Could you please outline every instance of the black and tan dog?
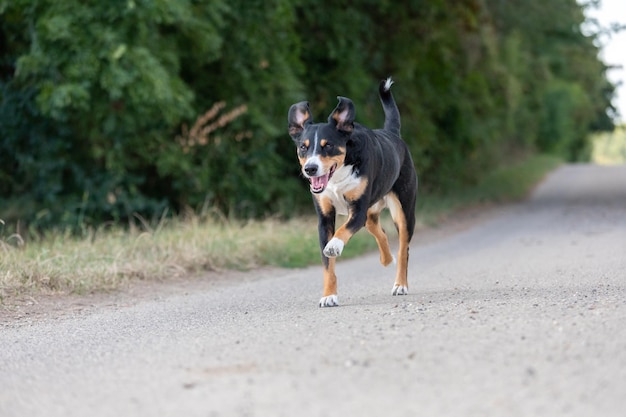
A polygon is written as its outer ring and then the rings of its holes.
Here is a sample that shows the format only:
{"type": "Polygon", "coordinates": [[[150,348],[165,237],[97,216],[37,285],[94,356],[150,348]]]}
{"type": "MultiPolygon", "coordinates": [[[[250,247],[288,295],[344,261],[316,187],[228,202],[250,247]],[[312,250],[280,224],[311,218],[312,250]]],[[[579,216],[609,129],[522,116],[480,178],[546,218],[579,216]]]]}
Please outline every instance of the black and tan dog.
{"type": "Polygon", "coordinates": [[[296,144],[303,175],[310,181],[310,188],[319,218],[319,237],[324,269],[324,290],[319,305],[325,307],[338,305],[335,260],[351,237],[364,226],[376,239],[380,252],[380,261],[385,267],[393,261],[387,237],[379,222],[379,214],[385,207],[389,208],[399,235],[399,246],[396,277],[391,295],[404,295],[408,293],[407,273],[409,248],[415,225],[415,209],[417,189],[417,177],[408,147],[400,136],[400,114],[390,90],[392,83],[390,78],[381,82],[379,92],[385,115],[384,129],[371,130],[355,122],[355,110],[351,99],[338,97],[339,103],[330,115],[327,123],[313,123],[308,102],[302,102],[292,105],[288,113],[289,133],[296,144]],[[348,215],[347,222],[335,231],[336,214],[348,215]]]}

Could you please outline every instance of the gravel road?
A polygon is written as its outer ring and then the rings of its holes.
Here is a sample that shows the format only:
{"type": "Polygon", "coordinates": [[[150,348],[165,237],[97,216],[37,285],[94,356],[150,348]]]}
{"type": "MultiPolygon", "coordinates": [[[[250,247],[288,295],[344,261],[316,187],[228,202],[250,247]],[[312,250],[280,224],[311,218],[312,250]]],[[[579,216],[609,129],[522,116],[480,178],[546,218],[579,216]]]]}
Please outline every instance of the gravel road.
{"type": "Polygon", "coordinates": [[[567,164],[550,175],[527,202],[492,211],[470,227],[450,232],[416,234],[409,265],[410,295],[391,297],[394,270],[378,265],[378,254],[338,262],[340,308],[317,308],[321,287],[321,266],[297,270],[263,270],[203,284],[186,291],[161,292],[138,300],[92,308],[84,312],[5,322],[0,328],[0,417],[55,416],[412,416],[624,416],[626,407],[626,168],[567,164]]]}

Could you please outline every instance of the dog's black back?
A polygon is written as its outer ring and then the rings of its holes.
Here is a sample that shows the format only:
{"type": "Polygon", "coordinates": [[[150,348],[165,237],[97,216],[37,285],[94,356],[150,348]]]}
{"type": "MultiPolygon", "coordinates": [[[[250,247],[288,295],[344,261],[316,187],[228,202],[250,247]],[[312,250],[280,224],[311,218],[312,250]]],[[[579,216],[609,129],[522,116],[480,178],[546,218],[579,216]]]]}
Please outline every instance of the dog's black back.
{"type": "Polygon", "coordinates": [[[354,122],[354,129],[347,147],[345,163],[364,173],[370,178],[371,194],[369,198],[370,205],[378,201],[391,191],[395,192],[399,198],[406,215],[411,238],[415,224],[414,214],[415,208],[415,191],[418,185],[413,162],[408,146],[401,138],[400,133],[401,124],[399,111],[389,90],[391,86],[388,80],[380,82],[379,92],[385,115],[384,128],[373,130],[354,122]]]}

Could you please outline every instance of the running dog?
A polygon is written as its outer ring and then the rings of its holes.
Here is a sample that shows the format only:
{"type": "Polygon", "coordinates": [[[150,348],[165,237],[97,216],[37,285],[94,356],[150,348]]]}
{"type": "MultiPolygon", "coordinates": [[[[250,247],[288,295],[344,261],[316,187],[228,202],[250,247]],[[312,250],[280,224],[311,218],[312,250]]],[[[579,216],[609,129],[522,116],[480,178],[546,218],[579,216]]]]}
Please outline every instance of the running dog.
{"type": "Polygon", "coordinates": [[[324,288],[319,307],[339,306],[335,271],[335,258],[341,255],[344,247],[353,235],[364,226],[376,239],[380,253],[380,264],[387,266],[394,261],[385,232],[379,222],[380,212],[388,207],[399,235],[399,245],[395,283],[392,289],[392,295],[404,295],[408,293],[407,275],[409,248],[415,225],[415,209],[418,183],[416,171],[407,145],[400,137],[400,114],[390,89],[393,81],[389,78],[380,82],[379,93],[385,116],[384,128],[372,130],[355,122],[355,107],[350,99],[338,96],[339,103],[329,116],[327,123],[313,123],[308,102],[304,101],[292,105],[288,114],[288,127],[290,136],[295,142],[303,176],[308,179],[319,221],[318,226],[320,246],[322,254],[324,288]],[[336,214],[348,215],[347,221],[335,231],[336,214]]]}

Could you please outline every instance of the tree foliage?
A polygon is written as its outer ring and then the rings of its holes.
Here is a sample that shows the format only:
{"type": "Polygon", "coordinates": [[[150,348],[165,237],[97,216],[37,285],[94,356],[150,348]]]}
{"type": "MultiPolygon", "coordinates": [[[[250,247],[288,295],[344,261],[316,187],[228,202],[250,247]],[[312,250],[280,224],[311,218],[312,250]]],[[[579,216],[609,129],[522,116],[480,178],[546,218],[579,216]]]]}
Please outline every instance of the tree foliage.
{"type": "Polygon", "coordinates": [[[111,2],[68,0],[0,0],[0,218],[6,221],[21,221],[36,227],[80,227],[101,222],[129,220],[135,215],[159,217],[163,212],[210,207],[241,216],[289,213],[308,200],[285,128],[286,111],[292,102],[308,99],[319,120],[335,106],[336,95],[349,96],[356,102],[359,121],[376,127],[383,121],[376,90],[378,80],[391,74],[398,83],[394,91],[403,116],[403,135],[410,146],[424,187],[443,188],[474,181],[498,163],[505,162],[512,150],[555,152],[572,159],[586,158],[588,131],[611,126],[607,113],[613,92],[592,38],[581,34],[582,8],[575,0],[504,2],[497,0],[416,0],[390,1],[214,0],[210,1],[118,0],[111,2]]]}

